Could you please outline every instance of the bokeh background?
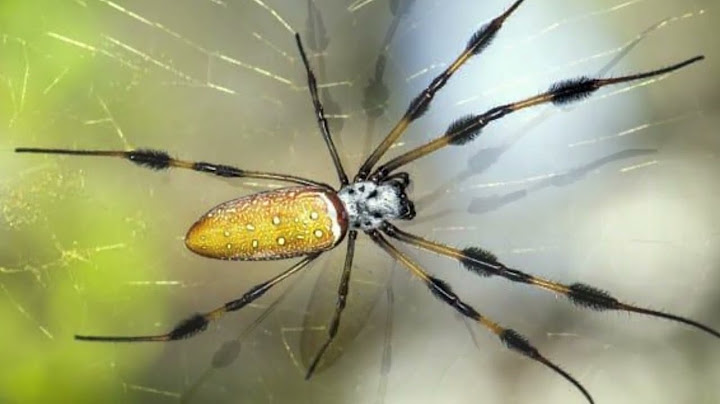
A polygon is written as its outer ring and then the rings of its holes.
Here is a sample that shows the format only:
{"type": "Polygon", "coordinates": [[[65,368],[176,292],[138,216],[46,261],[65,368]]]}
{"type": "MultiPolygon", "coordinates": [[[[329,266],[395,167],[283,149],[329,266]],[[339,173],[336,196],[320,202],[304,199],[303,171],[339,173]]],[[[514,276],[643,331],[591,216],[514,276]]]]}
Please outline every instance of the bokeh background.
{"type": "MultiPolygon", "coordinates": [[[[328,254],[305,273],[241,312],[228,316],[194,339],[170,344],[105,345],[74,342],[72,334],[143,334],[164,332],[190,313],[208,310],[289,266],[288,262],[215,262],[186,252],[182,239],[190,223],[216,203],[281,184],[221,180],[190,172],[151,172],[118,160],[13,154],[14,146],[124,149],[143,146],[164,149],[179,157],[301,175],[335,184],[334,172],[316,126],[292,32],[303,34],[345,165],[352,172],[402,113],[409,101],[460,52],[472,32],[510,5],[508,0],[468,1],[190,0],[3,0],[0,9],[0,403],[202,403],[582,403],[582,397],[565,381],[538,365],[506,351],[495,338],[456,315],[365,240],[360,243],[345,324],[332,355],[312,381],[302,380],[309,350],[323,337],[343,259],[342,248],[328,254]]],[[[555,80],[584,74],[609,76],[659,67],[702,53],[708,60],[660,79],[602,90],[590,100],[562,109],[547,106],[516,114],[487,128],[476,142],[422,159],[409,167],[419,216],[404,229],[459,246],[479,245],[494,251],[506,264],[568,283],[579,280],[610,290],[631,302],[688,316],[720,328],[720,78],[718,2],[709,0],[637,0],[597,1],[549,0],[524,3],[487,51],[464,66],[391,152],[398,153],[440,134],[454,118],[545,90],[555,80]]],[[[584,312],[547,293],[495,279],[478,279],[447,260],[408,250],[413,256],[485,314],[527,335],[539,349],[580,379],[600,403],[717,403],[720,396],[720,344],[711,337],[672,323],[621,314],[584,312]]]]}

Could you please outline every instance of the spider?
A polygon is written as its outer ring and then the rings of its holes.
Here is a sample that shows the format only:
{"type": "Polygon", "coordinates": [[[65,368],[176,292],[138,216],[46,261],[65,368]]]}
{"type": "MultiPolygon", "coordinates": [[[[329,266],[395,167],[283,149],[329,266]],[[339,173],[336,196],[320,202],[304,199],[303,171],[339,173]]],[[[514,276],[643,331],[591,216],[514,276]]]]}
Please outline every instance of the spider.
{"type": "Polygon", "coordinates": [[[478,323],[497,336],[506,347],[547,367],[576,387],[590,403],[594,402],[589,392],[576,378],[545,356],[517,331],[503,326],[482,314],[455,294],[447,283],[429,273],[390,242],[388,238],[458,261],[468,270],[482,277],[497,276],[513,282],[531,285],[564,296],[577,306],[598,311],[615,310],[642,314],[686,324],[720,339],[719,331],[691,319],[626,303],[607,292],[584,283],[566,284],[542,278],[505,265],[491,252],[475,246],[457,248],[405,232],[390,222],[397,220],[412,220],[416,214],[413,203],[406,192],[411,180],[409,174],[397,169],[448,146],[464,146],[477,138],[485,126],[514,112],[545,103],[564,105],[584,99],[602,87],[667,74],[702,60],[704,56],[697,56],[663,68],[614,78],[581,77],[558,82],[541,94],[492,108],[480,114],[459,118],[434,140],[404,153],[376,167],[380,160],[410,125],[427,111],[434,97],[461,66],[488,46],[506,21],[525,0],[516,0],[507,10],[476,31],[456,59],[410,102],[406,112],[361,166],[352,181],[348,177],[335,147],[318,93],[317,83],[298,33],[295,39],[306,72],[309,91],[319,129],[333,162],[340,184],[337,189],[327,184],[293,175],[248,170],[208,162],[179,160],[160,150],[140,149],[126,151],[31,148],[16,148],[15,152],[115,157],[125,159],[139,166],[155,170],[178,168],[207,173],[222,177],[274,180],[295,184],[289,187],[258,193],[225,202],[212,208],[192,225],[185,238],[187,248],[204,257],[228,260],[277,260],[302,257],[299,261],[283,272],[251,288],[240,297],[209,311],[191,315],[165,334],[136,336],[110,336],[76,335],[75,340],[103,342],[161,342],[189,338],[207,329],[209,323],[230,312],[239,310],[260,297],[277,284],[302,270],[321,255],[347,241],[344,265],[338,288],[336,305],[325,340],[308,367],[305,378],[312,376],[321,358],[336,336],[347,300],[356,240],[359,232],[363,232],[378,246],[424,284],[432,294],[464,316],[478,323]]]}

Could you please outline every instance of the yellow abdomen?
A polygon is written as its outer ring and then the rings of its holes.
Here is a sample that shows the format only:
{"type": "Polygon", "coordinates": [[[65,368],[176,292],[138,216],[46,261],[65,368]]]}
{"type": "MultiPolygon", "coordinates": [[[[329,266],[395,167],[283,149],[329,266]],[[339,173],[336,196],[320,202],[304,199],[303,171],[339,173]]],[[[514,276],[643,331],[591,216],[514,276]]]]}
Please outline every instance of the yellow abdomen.
{"type": "Polygon", "coordinates": [[[347,217],[344,207],[334,192],[320,188],[310,187],[294,187],[258,193],[223,203],[213,208],[198,220],[189,230],[185,239],[186,246],[192,251],[200,255],[212,258],[236,260],[262,260],[283,259],[328,250],[341,241],[347,231],[347,217]]]}

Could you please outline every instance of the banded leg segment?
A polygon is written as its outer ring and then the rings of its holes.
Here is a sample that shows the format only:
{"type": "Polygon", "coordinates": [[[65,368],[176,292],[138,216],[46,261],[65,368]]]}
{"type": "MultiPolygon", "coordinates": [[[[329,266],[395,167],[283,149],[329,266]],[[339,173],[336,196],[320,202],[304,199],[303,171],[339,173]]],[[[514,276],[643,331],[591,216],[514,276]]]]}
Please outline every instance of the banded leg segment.
{"type": "Polygon", "coordinates": [[[611,310],[631,312],[665,319],[688,325],[714,336],[720,339],[720,331],[715,330],[708,326],[693,320],[672,314],[640,307],[619,301],[609,293],[598,288],[582,283],[575,283],[568,285],[542,278],[505,266],[489,251],[475,247],[471,247],[460,250],[407,233],[386,222],[382,228],[383,232],[389,236],[415,247],[458,260],[465,267],[472,272],[482,276],[489,276],[496,275],[512,281],[532,285],[564,296],[577,306],[599,311],[611,310]]]}
{"type": "Polygon", "coordinates": [[[218,319],[228,312],[239,310],[263,295],[274,286],[292,275],[300,271],[322,253],[317,253],[306,257],[287,270],[269,280],[255,286],[250,289],[238,299],[230,301],[219,307],[209,312],[196,314],[180,322],[168,333],[158,335],[140,336],[94,336],[76,335],[74,339],[83,341],[106,342],[163,342],[188,338],[206,330],[209,323],[218,319]]]}
{"type": "Polygon", "coordinates": [[[327,120],[325,117],[323,106],[319,98],[317,86],[317,81],[309,63],[301,41],[300,35],[296,33],[295,37],[298,48],[306,71],[309,90],[319,128],[329,151],[340,182],[341,187],[347,185],[349,182],[331,135],[327,120]]]}
{"type": "Polygon", "coordinates": [[[450,145],[462,146],[475,139],[483,128],[491,122],[502,118],[511,113],[527,108],[546,103],[561,105],[585,99],[597,90],[605,86],[649,78],[669,73],[704,59],[704,56],[697,56],[664,68],[632,75],[605,79],[582,77],[558,82],[552,85],[547,92],[522,100],[492,108],[481,114],[463,117],[450,124],[444,134],[433,140],[393,159],[379,167],[373,173],[371,178],[375,180],[382,179],[393,171],[411,162],[450,145]]]}
{"type": "Polygon", "coordinates": [[[301,177],[291,175],[257,171],[244,170],[232,166],[203,162],[186,161],[172,158],[166,151],[150,149],[138,149],[126,151],[100,150],[81,150],[20,147],[15,149],[15,153],[55,154],[85,156],[95,156],[123,158],[139,166],[155,170],[163,170],[172,167],[207,173],[220,177],[233,178],[248,178],[283,181],[308,186],[315,186],[329,189],[333,189],[328,185],[301,177]]]}
{"type": "Polygon", "coordinates": [[[349,288],[349,282],[353,261],[357,231],[351,230],[348,235],[348,242],[345,262],[338,289],[338,294],[335,311],[328,330],[328,337],[322,346],[316,354],[307,371],[305,378],[307,380],[311,377],[325,352],[336,336],[340,323],[342,313],[346,305],[349,288]]]}
{"type": "Polygon", "coordinates": [[[525,0],[516,0],[509,9],[473,34],[462,53],[439,75],[434,78],[427,88],[412,100],[403,116],[363,164],[355,178],[355,182],[365,180],[374,166],[393,144],[404,132],[411,122],[419,118],[427,111],[432,100],[438,91],[443,88],[453,74],[466,62],[473,56],[482,52],[490,43],[502,26],[505,21],[520,5],[525,0]]]}
{"type": "Polygon", "coordinates": [[[374,230],[368,233],[372,240],[392,257],[402,263],[404,267],[408,269],[412,275],[421,280],[431,292],[431,293],[466,317],[471,319],[480,324],[496,335],[507,348],[525,356],[546,366],[574,385],[591,404],[595,402],[588,392],[577,380],[564,370],[543,356],[527,339],[517,332],[511,329],[505,328],[479,313],[471,306],[461,300],[452,290],[448,284],[441,280],[428,274],[416,263],[403,254],[392,245],[378,231],[374,230]]]}

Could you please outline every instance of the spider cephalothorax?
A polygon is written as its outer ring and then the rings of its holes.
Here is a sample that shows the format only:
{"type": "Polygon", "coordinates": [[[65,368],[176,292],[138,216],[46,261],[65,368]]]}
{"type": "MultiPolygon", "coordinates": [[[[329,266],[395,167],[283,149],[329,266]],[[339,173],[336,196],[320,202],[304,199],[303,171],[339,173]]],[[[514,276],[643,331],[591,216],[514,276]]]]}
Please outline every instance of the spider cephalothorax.
{"type": "Polygon", "coordinates": [[[414,203],[409,200],[405,191],[409,181],[406,173],[401,173],[405,175],[392,177],[380,182],[370,181],[358,181],[341,188],[338,195],[343,204],[348,215],[349,228],[366,231],[379,229],[385,221],[396,220],[410,220],[415,216],[414,203]]]}

